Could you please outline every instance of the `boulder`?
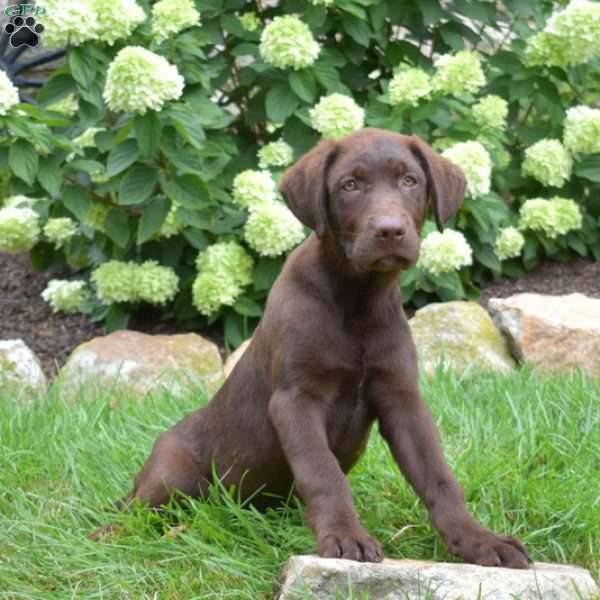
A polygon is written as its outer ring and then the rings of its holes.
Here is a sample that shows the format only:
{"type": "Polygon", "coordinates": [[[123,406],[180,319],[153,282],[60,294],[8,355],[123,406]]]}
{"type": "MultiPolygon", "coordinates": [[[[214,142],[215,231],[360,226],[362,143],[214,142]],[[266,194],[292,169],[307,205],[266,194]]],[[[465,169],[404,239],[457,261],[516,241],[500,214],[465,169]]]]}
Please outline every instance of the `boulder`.
{"type": "Polygon", "coordinates": [[[531,363],[541,370],[547,372],[580,368],[593,376],[600,377],[600,299],[594,299],[578,293],[556,296],[528,293],[522,293],[503,299],[489,299],[489,310],[498,327],[507,337],[511,351],[518,360],[531,363]]]}
{"type": "Polygon", "coordinates": [[[600,591],[587,570],[576,566],[544,563],[535,563],[532,568],[525,570],[510,569],[455,563],[438,563],[426,561],[385,559],[382,563],[377,564],[338,559],[326,559],[313,556],[293,556],[289,560],[284,568],[282,583],[276,599],[287,600],[306,598],[321,600],[367,597],[371,600],[474,600],[478,598],[489,600],[532,600],[542,598],[546,600],[589,600],[600,591]]]}
{"type": "Polygon", "coordinates": [[[202,383],[210,394],[215,393],[223,379],[222,362],[216,345],[196,334],[162,335],[152,335],[131,331],[117,331],[106,336],[98,337],[82,344],[74,350],[59,374],[60,385],[66,389],[77,388],[86,382],[100,386],[106,381],[142,394],[163,389],[176,394],[184,393],[191,383],[202,383]]]}
{"type": "Polygon", "coordinates": [[[223,370],[225,378],[229,377],[235,366],[238,362],[250,344],[252,338],[246,340],[235,350],[228,356],[225,362],[223,370]]]}
{"type": "Polygon", "coordinates": [[[13,339],[11,340],[0,340],[0,388],[9,387],[14,387],[17,389],[25,389],[31,392],[45,392],[47,385],[47,381],[37,357],[21,339],[13,339]]]}
{"type": "Polygon", "coordinates": [[[508,372],[516,365],[510,354],[506,341],[497,329],[485,309],[475,302],[454,301],[442,303],[432,303],[417,311],[409,322],[418,353],[420,370],[428,374],[433,373],[442,361],[445,366],[454,368],[464,372],[470,369],[491,371],[508,372]]]}

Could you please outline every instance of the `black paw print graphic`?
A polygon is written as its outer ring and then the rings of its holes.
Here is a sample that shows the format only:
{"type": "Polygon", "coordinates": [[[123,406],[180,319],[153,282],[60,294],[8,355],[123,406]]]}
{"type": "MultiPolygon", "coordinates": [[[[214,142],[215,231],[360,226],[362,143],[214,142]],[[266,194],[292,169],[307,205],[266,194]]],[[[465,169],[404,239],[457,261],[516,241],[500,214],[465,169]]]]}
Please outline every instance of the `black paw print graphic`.
{"type": "Polygon", "coordinates": [[[25,45],[32,47],[36,47],[39,43],[39,36],[44,30],[43,24],[36,24],[34,17],[28,17],[24,19],[18,15],[13,22],[7,24],[4,29],[5,33],[10,34],[10,42],[12,46],[16,48],[25,45]]]}

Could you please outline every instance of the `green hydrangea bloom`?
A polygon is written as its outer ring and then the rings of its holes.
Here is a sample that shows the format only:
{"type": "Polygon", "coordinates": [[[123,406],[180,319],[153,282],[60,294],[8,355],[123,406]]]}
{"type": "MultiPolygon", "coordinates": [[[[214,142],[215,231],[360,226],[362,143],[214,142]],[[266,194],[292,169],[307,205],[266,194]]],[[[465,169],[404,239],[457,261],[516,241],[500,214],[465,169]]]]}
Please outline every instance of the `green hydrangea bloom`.
{"type": "Polygon", "coordinates": [[[269,172],[265,171],[245,170],[237,175],[234,179],[232,196],[233,202],[242,207],[252,208],[255,205],[274,200],[276,196],[276,184],[269,172]]]}
{"type": "Polygon", "coordinates": [[[101,303],[108,304],[126,302],[133,302],[136,300],[135,283],[135,278],[136,264],[132,262],[126,262],[115,260],[110,260],[97,267],[92,273],[91,278],[96,286],[96,293],[101,303]]]}
{"type": "Polygon", "coordinates": [[[444,94],[455,95],[460,95],[466,93],[476,93],[486,82],[485,77],[481,65],[481,60],[478,54],[472,51],[460,51],[453,55],[448,54],[439,56],[434,62],[436,69],[432,82],[433,89],[444,94]]]}
{"type": "Polygon", "coordinates": [[[285,69],[290,68],[297,70],[310,66],[314,63],[320,51],[320,47],[313,37],[309,27],[294,15],[276,16],[264,29],[261,35],[259,50],[262,57],[266,62],[278,68],[285,69]]]}
{"type": "Polygon", "coordinates": [[[103,232],[105,232],[105,224],[108,213],[110,209],[107,205],[98,202],[92,203],[92,205],[85,218],[84,223],[93,229],[103,232]]]}
{"type": "Polygon", "coordinates": [[[582,215],[579,206],[573,200],[559,197],[554,197],[549,200],[539,198],[529,199],[521,206],[520,213],[519,228],[542,232],[549,238],[554,239],[571,231],[580,229],[582,225],[582,215]]]}
{"type": "Polygon", "coordinates": [[[4,71],[0,69],[0,116],[5,116],[12,107],[20,102],[18,90],[10,80],[4,71]]]}
{"type": "Polygon", "coordinates": [[[390,103],[394,105],[416,106],[422,98],[427,98],[430,94],[432,90],[430,77],[424,70],[417,68],[405,68],[394,75],[389,84],[388,92],[390,103]]]}
{"type": "Polygon", "coordinates": [[[441,155],[446,158],[461,168],[467,180],[467,195],[476,198],[489,192],[491,183],[491,178],[492,164],[490,156],[485,148],[480,142],[474,141],[470,141],[456,144],[445,150],[441,155]]]}
{"type": "Polygon", "coordinates": [[[90,127],[85,130],[78,136],[73,139],[73,143],[78,146],[82,148],[87,147],[95,147],[95,135],[100,132],[105,131],[105,127],[90,127]]]}
{"type": "Polygon", "coordinates": [[[178,206],[175,204],[173,204],[170,209],[156,237],[167,239],[176,235],[179,234],[183,227],[177,216],[177,212],[178,206]]]}
{"type": "Polygon", "coordinates": [[[596,109],[585,106],[577,106],[569,109],[566,114],[566,118],[564,122],[564,132],[563,139],[565,147],[572,152],[582,154],[592,154],[600,152],[600,109],[596,109]]]}
{"type": "Polygon", "coordinates": [[[260,169],[265,169],[270,166],[277,167],[285,167],[293,162],[293,148],[283,140],[268,143],[258,151],[259,165],[260,169]]]}
{"type": "Polygon", "coordinates": [[[97,23],[97,39],[106,43],[112,46],[116,41],[125,39],[129,37],[137,26],[146,20],[146,15],[143,9],[133,0],[92,0],[92,4],[96,13],[97,23]]]}
{"type": "Polygon", "coordinates": [[[339,93],[335,93],[330,95],[322,97],[316,106],[310,110],[310,116],[313,128],[320,132],[324,138],[339,138],[351,133],[361,128],[364,124],[365,112],[351,97],[339,93]]]}
{"type": "Polygon", "coordinates": [[[501,229],[494,243],[494,251],[497,257],[502,260],[518,256],[521,252],[525,242],[524,237],[515,227],[506,227],[501,229]]]}
{"type": "Polygon", "coordinates": [[[160,42],[168,38],[173,36],[186,29],[200,24],[200,15],[195,6],[192,0],[159,0],[152,8],[152,31],[156,40],[160,42]]]}
{"type": "Polygon", "coordinates": [[[474,121],[481,127],[487,127],[502,130],[506,129],[506,119],[508,115],[508,103],[502,98],[496,95],[488,95],[481,98],[472,108],[474,121]]]}
{"type": "Polygon", "coordinates": [[[141,264],[136,266],[134,279],[136,298],[139,301],[143,301],[155,305],[163,305],[172,300],[176,294],[178,289],[179,279],[175,272],[172,268],[159,265],[158,261],[148,260],[141,264]]]}
{"type": "Polygon", "coordinates": [[[253,261],[244,248],[235,241],[219,242],[210,246],[198,255],[196,263],[199,272],[194,282],[192,289],[193,303],[202,314],[209,316],[218,311],[221,306],[232,306],[242,291],[243,286],[250,284],[252,280],[253,261]]]}
{"type": "Polygon", "coordinates": [[[43,232],[46,238],[53,244],[56,249],[60,249],[70,238],[77,234],[78,230],[77,224],[71,219],[67,217],[55,218],[48,219],[43,229],[43,232]]]}
{"type": "Polygon", "coordinates": [[[82,304],[89,299],[90,294],[85,281],[79,280],[73,281],[53,279],[49,281],[41,296],[50,306],[54,314],[58,312],[73,313],[78,312],[81,308],[82,304]]]}
{"type": "Polygon", "coordinates": [[[261,22],[259,18],[256,13],[252,11],[247,11],[238,18],[243,29],[250,32],[254,32],[261,26],[261,22]]]}
{"type": "Polygon", "coordinates": [[[69,94],[67,96],[56,102],[55,102],[48,106],[48,110],[60,113],[68,116],[72,116],[76,114],[79,107],[78,100],[74,94],[69,94]]]}
{"type": "Polygon", "coordinates": [[[43,5],[47,12],[40,19],[45,28],[43,35],[44,46],[48,48],[63,48],[69,46],[77,46],[89,40],[97,39],[98,29],[98,24],[96,10],[92,0],[44,0],[43,5]]]}
{"type": "Polygon", "coordinates": [[[184,86],[184,80],[174,65],[169,64],[165,58],[141,47],[129,46],[120,50],[109,66],[103,96],[110,110],[118,112],[133,112],[139,114],[145,114],[148,109],[157,111],[161,110],[165,102],[171,100],[176,100],[181,96],[184,86]]]}
{"type": "Polygon", "coordinates": [[[37,243],[40,232],[37,213],[30,208],[19,208],[11,206],[0,209],[0,252],[12,253],[27,252],[37,243]]]}
{"type": "Polygon", "coordinates": [[[548,21],[543,31],[528,39],[524,57],[526,64],[531,66],[538,65],[558,66],[562,67],[579,65],[600,56],[600,3],[584,0],[572,0],[565,9],[554,13],[548,21]]]}
{"type": "Polygon", "coordinates": [[[425,270],[435,276],[447,272],[451,272],[472,264],[472,250],[462,233],[455,230],[447,229],[442,233],[435,231],[428,234],[421,244],[420,254],[418,265],[425,270]]]}
{"type": "Polygon", "coordinates": [[[303,226],[285,205],[279,202],[273,202],[260,205],[250,214],[244,228],[244,237],[250,246],[260,255],[273,257],[278,256],[290,250],[303,240],[305,236],[303,226]]]}
{"type": "Polygon", "coordinates": [[[525,157],[522,164],[522,173],[532,177],[544,185],[549,186],[560,187],[570,178],[572,169],[572,159],[569,153],[564,147],[559,140],[551,139],[542,139],[525,150],[525,157]]]}

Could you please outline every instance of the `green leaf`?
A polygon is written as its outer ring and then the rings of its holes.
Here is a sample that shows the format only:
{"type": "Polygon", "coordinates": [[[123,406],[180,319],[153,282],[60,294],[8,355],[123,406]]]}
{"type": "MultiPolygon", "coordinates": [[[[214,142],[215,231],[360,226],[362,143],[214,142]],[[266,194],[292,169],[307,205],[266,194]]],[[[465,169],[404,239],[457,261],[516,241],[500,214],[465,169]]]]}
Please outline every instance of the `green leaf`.
{"type": "Polygon", "coordinates": [[[140,151],[145,158],[149,158],[153,156],[160,142],[161,124],[157,114],[153,111],[149,111],[144,115],[137,115],[134,121],[134,129],[140,151]]]}
{"type": "Polygon", "coordinates": [[[128,139],[123,142],[112,149],[108,154],[107,167],[107,173],[110,178],[125,170],[139,158],[139,151],[137,141],[134,139],[128,139]]]}
{"type": "Polygon", "coordinates": [[[265,107],[267,116],[273,123],[283,123],[296,109],[298,105],[298,99],[288,84],[278,83],[267,92],[265,100],[265,107]]]}
{"type": "Polygon", "coordinates": [[[317,80],[324,86],[328,93],[333,93],[337,92],[342,93],[347,93],[347,89],[341,82],[337,69],[332,64],[322,63],[317,62],[313,67],[314,72],[317,80]]]}
{"type": "Polygon", "coordinates": [[[261,257],[258,262],[254,270],[253,276],[254,288],[255,291],[261,291],[269,289],[279,274],[282,264],[282,259],[276,258],[261,257]]]}
{"type": "Polygon", "coordinates": [[[59,166],[61,162],[60,157],[55,156],[53,157],[48,157],[41,162],[38,169],[37,178],[45,191],[53,197],[57,197],[62,187],[63,181],[62,174],[59,166]]]}
{"type": "Polygon", "coordinates": [[[93,204],[89,191],[83,188],[68,184],[63,187],[61,200],[63,204],[80,222],[84,222],[93,204]]]}
{"type": "Polygon", "coordinates": [[[193,227],[189,227],[183,230],[183,235],[193,247],[198,250],[204,250],[210,243],[208,236],[202,231],[193,227]]]}
{"type": "Polygon", "coordinates": [[[600,154],[588,156],[580,161],[577,162],[575,166],[574,171],[577,176],[582,177],[593,182],[600,183],[600,154]]]}
{"type": "Polygon", "coordinates": [[[155,198],[143,212],[138,224],[137,239],[137,244],[142,244],[153,236],[162,226],[169,212],[170,206],[170,202],[164,198],[155,198]]]}
{"type": "Polygon", "coordinates": [[[156,169],[143,165],[136,165],[130,169],[121,181],[118,194],[119,198],[119,204],[124,205],[128,205],[139,204],[145,201],[152,193],[156,185],[158,179],[156,169]]]}
{"type": "Polygon", "coordinates": [[[77,87],[74,78],[69,74],[59,74],[50,78],[44,85],[36,95],[36,101],[46,107],[64,98],[70,94],[76,91],[77,87]]]}
{"type": "Polygon", "coordinates": [[[167,112],[173,125],[182,138],[196,148],[202,149],[206,137],[199,118],[194,112],[191,107],[183,103],[179,103],[171,106],[167,112]]]}
{"type": "Polygon", "coordinates": [[[348,14],[342,14],[342,21],[344,29],[354,41],[363,46],[368,46],[371,38],[371,31],[367,23],[361,18],[348,14]]]}
{"type": "Polygon", "coordinates": [[[495,272],[500,272],[502,267],[500,261],[493,251],[493,249],[489,246],[484,246],[476,254],[475,258],[479,262],[490,269],[495,272]]]}
{"type": "Polygon", "coordinates": [[[106,326],[108,332],[114,332],[112,331],[127,329],[130,315],[123,307],[117,304],[112,304],[108,310],[105,320],[106,326]]]}
{"type": "Polygon", "coordinates": [[[239,314],[243,316],[252,317],[261,317],[263,313],[261,306],[253,300],[249,298],[245,297],[240,297],[236,302],[233,307],[235,311],[239,314]]]}
{"type": "Polygon", "coordinates": [[[87,53],[83,48],[73,47],[68,50],[68,63],[73,77],[82,88],[88,88],[96,78],[96,63],[91,54],[87,53]]]}
{"type": "Polygon", "coordinates": [[[19,139],[10,146],[9,153],[9,167],[14,174],[29,185],[32,185],[35,179],[38,168],[38,156],[33,145],[23,139],[19,139]]]}
{"type": "Polygon", "coordinates": [[[130,238],[129,216],[121,210],[113,209],[108,212],[105,223],[106,232],[109,238],[116,244],[122,248],[125,248],[130,238]]]}
{"type": "Polygon", "coordinates": [[[313,73],[308,69],[304,69],[297,71],[291,71],[288,77],[289,84],[296,95],[302,100],[311,104],[314,102],[317,90],[316,80],[313,73]]]}
{"type": "Polygon", "coordinates": [[[229,312],[226,316],[224,326],[225,337],[228,344],[234,347],[238,346],[245,340],[242,331],[242,318],[234,312],[229,312]]]}
{"type": "Polygon", "coordinates": [[[196,175],[192,174],[187,174],[176,177],[162,186],[164,191],[171,200],[183,208],[195,210],[206,207],[209,197],[208,188],[202,179],[196,175]]]}

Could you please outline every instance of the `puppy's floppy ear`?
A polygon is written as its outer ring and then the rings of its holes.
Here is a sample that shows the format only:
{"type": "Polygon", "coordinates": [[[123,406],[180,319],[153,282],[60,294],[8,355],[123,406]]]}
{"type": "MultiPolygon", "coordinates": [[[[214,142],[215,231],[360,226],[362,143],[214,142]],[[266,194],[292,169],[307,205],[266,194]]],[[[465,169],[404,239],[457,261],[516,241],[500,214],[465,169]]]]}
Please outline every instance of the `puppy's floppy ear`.
{"type": "Polygon", "coordinates": [[[327,173],[336,156],[338,147],[336,142],[332,140],[324,140],[303,156],[292,166],[285,171],[280,182],[280,190],[292,212],[305,225],[314,230],[319,238],[323,237],[329,226],[327,214],[327,173]]]}
{"type": "Polygon", "coordinates": [[[439,231],[443,231],[443,225],[457,213],[466,189],[466,179],[460,168],[438,154],[428,145],[416,136],[410,136],[410,142],[412,151],[426,174],[428,186],[428,193],[431,198],[436,224],[439,231]]]}

